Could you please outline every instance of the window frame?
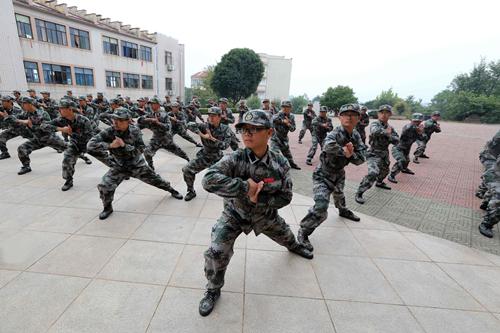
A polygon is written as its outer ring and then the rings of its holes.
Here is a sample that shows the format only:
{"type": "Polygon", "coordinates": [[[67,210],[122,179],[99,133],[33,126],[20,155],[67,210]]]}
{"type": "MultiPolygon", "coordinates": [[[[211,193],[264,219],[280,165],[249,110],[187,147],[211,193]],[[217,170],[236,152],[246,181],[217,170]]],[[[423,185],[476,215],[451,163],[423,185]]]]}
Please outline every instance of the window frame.
{"type": "Polygon", "coordinates": [[[16,26],[17,26],[18,33],[18,37],[30,39],[34,39],[33,29],[32,28],[32,24],[30,16],[25,15],[17,13],[15,13],[16,26]],[[28,19],[28,23],[19,21],[17,16],[21,17],[26,18],[28,19]],[[29,26],[30,35],[26,35],[26,26],[29,26]],[[24,35],[21,34],[21,30],[23,31],[24,35]]]}
{"type": "Polygon", "coordinates": [[[167,77],[165,79],[165,90],[168,91],[173,91],[173,78],[167,77]],[[170,89],[169,87],[170,85],[170,89]]]}
{"type": "Polygon", "coordinates": [[[152,90],[154,87],[154,79],[153,75],[141,75],[141,89],[143,89],[152,90]],[[150,78],[150,80],[147,80],[151,82],[150,87],[145,87],[144,84],[144,78],[150,78]]]}
{"type": "Polygon", "coordinates": [[[42,19],[35,18],[35,22],[37,33],[38,41],[40,41],[63,46],[68,46],[67,30],[65,25],[58,24],[54,22],[42,20],[42,19]]]}
{"type": "Polygon", "coordinates": [[[124,57],[132,59],[139,59],[139,45],[136,43],[129,42],[124,40],[121,40],[122,57],[124,57]],[[133,56],[131,55],[135,55],[135,57],[133,56]]]}
{"type": "Polygon", "coordinates": [[[122,84],[122,77],[121,72],[113,71],[109,70],[105,70],[105,75],[106,87],[111,88],[121,88],[122,84]],[[108,75],[108,73],[117,74],[119,75],[108,75]],[[115,79],[113,80],[108,80],[108,77],[113,78],[115,79]],[[113,83],[115,83],[115,86],[113,86],[113,83]]]}
{"type": "Polygon", "coordinates": [[[152,62],[152,48],[144,45],[140,45],[140,49],[139,51],[140,55],[140,59],[144,61],[151,62],[152,62]],[[146,55],[149,55],[149,57],[146,57],[146,55]],[[150,52],[147,52],[148,51],[150,52]]]}
{"type": "Polygon", "coordinates": [[[70,33],[70,38],[71,46],[72,48],[76,48],[84,50],[91,50],[90,39],[90,32],[85,30],[80,29],[71,27],[69,27],[70,33]],[[82,39],[85,40],[86,38],[87,45],[89,47],[82,47],[82,42],[81,44],[82,39]],[[78,37],[79,42],[79,46],[76,42],[76,37],[78,37]],[[87,35],[86,37],[84,36],[82,37],[81,33],[86,33],[87,35]],[[75,31],[79,33],[77,34],[72,33],[75,31]]]}
{"type": "MultiPolygon", "coordinates": [[[[53,84],[68,85],[72,86],[73,82],[71,66],[62,65],[47,63],[42,63],[42,68],[44,80],[45,85],[46,84],[53,84]],[[57,75],[55,69],[54,71],[54,67],[60,67],[60,73],[65,73],[66,81],[65,83],[55,82],[54,83],[52,78],[56,76],[57,75]],[[46,77],[46,73],[47,71],[46,66],[50,66],[50,72],[46,77]],[[49,79],[47,81],[47,78],[51,78],[49,79]],[[62,70],[65,69],[64,71],[62,70]]],[[[62,74],[61,77],[62,79],[62,74]]]]}
{"type": "Polygon", "coordinates": [[[25,72],[26,80],[29,83],[41,83],[40,78],[40,74],[38,62],[31,61],[27,60],[23,60],[23,67],[25,72]],[[28,69],[35,70],[36,70],[36,74],[31,74],[32,77],[36,77],[38,79],[36,80],[29,80],[27,71],[28,69]],[[26,64],[35,64],[36,66],[36,68],[28,68],[27,69],[26,64]]]}
{"type": "Polygon", "coordinates": [[[103,52],[106,54],[120,56],[120,50],[119,40],[116,38],[111,37],[104,35],[102,36],[103,46],[103,52]],[[112,45],[116,45],[116,53],[112,53],[111,51],[111,47],[107,48],[105,43],[107,43],[111,46],[112,45]],[[112,43],[112,40],[116,41],[116,44],[112,43]],[[108,39],[108,41],[104,40],[107,39],[108,39]],[[109,52],[106,51],[109,50],[109,52]]]}
{"type": "Polygon", "coordinates": [[[173,53],[169,51],[165,51],[165,65],[170,66],[174,65],[173,64],[173,53]]]}
{"type": "Polygon", "coordinates": [[[93,87],[94,85],[94,72],[92,68],[78,67],[75,66],[73,69],[74,70],[75,80],[75,85],[78,86],[88,86],[93,87]],[[83,79],[83,83],[81,84],[80,85],[79,80],[83,79]],[[81,69],[81,73],[77,73],[77,69],[79,72],[81,69]]]}

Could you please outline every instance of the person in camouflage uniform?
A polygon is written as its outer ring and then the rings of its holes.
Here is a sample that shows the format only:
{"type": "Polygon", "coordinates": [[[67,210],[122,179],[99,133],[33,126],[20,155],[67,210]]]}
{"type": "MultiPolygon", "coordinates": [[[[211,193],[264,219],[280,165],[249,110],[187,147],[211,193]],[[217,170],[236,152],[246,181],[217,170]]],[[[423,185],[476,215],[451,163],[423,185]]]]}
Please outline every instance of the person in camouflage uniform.
{"type": "Polygon", "coordinates": [[[173,102],[171,105],[171,111],[167,113],[170,118],[171,125],[172,137],[176,135],[176,134],[180,136],[186,140],[194,144],[198,147],[202,147],[202,145],[195,141],[196,140],[187,133],[187,117],[185,113],[180,110],[181,105],[177,102],[173,102]]]}
{"type": "Polygon", "coordinates": [[[105,99],[102,92],[98,92],[97,95],[97,97],[92,101],[91,106],[96,110],[98,114],[100,114],[108,109],[109,105],[109,103],[106,98],[105,99]]]}
{"type": "MultiPolygon", "coordinates": [[[[40,108],[39,103],[41,100],[41,98],[37,96],[36,91],[33,89],[29,89],[27,90],[28,96],[33,100],[33,104],[36,108],[40,108]]],[[[22,100],[21,103],[23,103],[22,100]]]]}
{"type": "Polygon", "coordinates": [[[185,152],[178,146],[174,143],[171,132],[171,126],[170,119],[166,111],[161,106],[161,101],[155,97],[151,99],[151,110],[145,115],[141,116],[138,120],[138,124],[140,129],[148,128],[154,133],[149,143],[144,152],[144,156],[149,166],[154,170],[153,158],[157,151],[162,148],[188,161],[189,163],[189,158],[185,152]]]}
{"type": "Polygon", "coordinates": [[[96,134],[100,131],[99,126],[99,117],[98,113],[93,107],[89,105],[87,100],[85,96],[79,96],[78,101],[78,105],[76,109],[76,111],[87,118],[91,121],[92,130],[94,134],[96,134]]]}
{"type": "Polygon", "coordinates": [[[21,130],[19,126],[15,126],[9,125],[9,121],[8,118],[12,116],[16,116],[22,112],[23,110],[14,105],[15,99],[11,96],[2,96],[2,106],[0,110],[0,129],[4,129],[0,134],[0,160],[10,158],[10,155],[8,151],[7,144],[6,146],[7,141],[21,135],[21,130]]]}
{"type": "Polygon", "coordinates": [[[180,200],[184,197],[159,175],[154,172],[147,164],[142,154],[145,147],[140,129],[135,126],[130,124],[130,113],[126,108],[119,107],[113,115],[113,123],[111,127],[107,128],[91,138],[87,145],[87,149],[91,155],[97,158],[110,168],[107,173],[103,176],[101,183],[97,186],[104,208],[98,217],[102,220],[106,219],[113,211],[112,204],[115,191],[122,181],[130,177],[136,178],[146,183],[171,193],[172,197],[180,200]]]}
{"type": "Polygon", "coordinates": [[[78,158],[84,159],[87,164],[91,164],[91,162],[87,157],[82,158],[86,152],[87,143],[95,132],[93,124],[87,117],[79,113],[76,103],[71,100],[62,99],[59,104],[60,117],[54,119],[41,125],[42,129],[55,133],[57,131],[67,134],[70,138],[69,142],[65,151],[62,163],[62,176],[65,182],[61,189],[62,191],[66,191],[73,187],[73,177],[75,170],[75,165],[78,158]]]}
{"type": "Polygon", "coordinates": [[[187,121],[190,122],[196,122],[197,119],[200,119],[201,122],[205,122],[200,111],[198,107],[199,103],[194,103],[198,101],[196,100],[193,101],[185,108],[185,112],[187,116],[187,121]]]}
{"type": "Polygon", "coordinates": [[[41,93],[42,97],[40,101],[40,106],[48,113],[52,120],[59,116],[56,103],[51,97],[50,99],[50,93],[46,91],[42,91],[41,93]]]}
{"type": "Polygon", "coordinates": [[[211,107],[208,111],[208,122],[204,123],[196,123],[192,122],[187,125],[189,129],[200,136],[203,146],[203,148],[197,152],[195,160],[194,158],[182,169],[184,180],[187,186],[187,193],[185,197],[185,201],[189,201],[196,197],[196,193],[194,189],[194,183],[196,174],[211,166],[222,158],[224,150],[228,148],[231,140],[231,135],[229,127],[222,123],[221,109],[217,107],[211,107]]]}
{"type": "MultiPolygon", "coordinates": [[[[485,197],[487,203],[486,210],[482,223],[479,225],[479,229],[480,233],[486,237],[491,238],[493,237],[493,227],[500,222],[500,155],[497,155],[496,161],[492,168],[491,172],[485,180],[487,184],[488,191],[485,197]]],[[[497,141],[500,141],[500,136],[497,136],[497,141]]],[[[500,142],[497,142],[497,145],[500,145],[500,142]]]]}
{"type": "Polygon", "coordinates": [[[314,206],[310,208],[305,217],[301,220],[298,235],[298,240],[311,251],[313,251],[313,247],[308,238],[321,223],[325,221],[328,216],[328,208],[330,200],[330,195],[333,193],[335,207],[339,210],[339,216],[358,222],[360,218],[347,208],[345,198],[343,191],[345,182],[345,172],[344,168],[350,163],[359,165],[365,162],[365,147],[362,142],[359,133],[354,129],[359,119],[359,106],[356,104],[346,104],[341,107],[339,113],[339,118],[341,125],[332,130],[326,137],[320,157],[320,163],[316,168],[313,174],[313,180],[314,206]]]}
{"type": "Polygon", "coordinates": [[[235,123],[235,119],[231,109],[228,108],[228,102],[227,98],[223,98],[219,99],[219,107],[221,110],[221,123],[227,125],[230,131],[231,137],[230,146],[233,151],[237,150],[239,147],[239,140],[229,126],[229,124],[231,124],[235,123]]]}
{"type": "Polygon", "coordinates": [[[326,106],[321,106],[319,116],[314,118],[311,125],[312,127],[312,145],[308,153],[306,163],[308,165],[312,165],[312,160],[316,154],[318,143],[322,149],[326,135],[333,129],[333,125],[331,119],[327,115],[327,111],[328,111],[326,106]]]}
{"type": "Polygon", "coordinates": [[[424,140],[416,140],[417,147],[414,153],[413,163],[419,164],[418,158],[424,158],[428,159],[429,157],[425,155],[425,151],[427,144],[430,140],[433,133],[440,133],[441,129],[438,122],[441,116],[439,111],[434,111],[429,119],[424,122],[424,140]]]}
{"type": "Polygon", "coordinates": [[[270,101],[268,98],[264,98],[262,102],[262,110],[265,111],[269,118],[271,120],[275,113],[275,110],[270,108],[270,101]]]}
{"type": "Polygon", "coordinates": [[[51,147],[61,152],[66,149],[66,144],[57,136],[53,133],[47,130],[42,126],[44,122],[50,121],[50,117],[47,112],[46,112],[41,109],[37,109],[34,104],[35,102],[31,97],[25,97],[22,101],[23,112],[15,116],[9,117],[9,121],[13,124],[17,124],[25,127],[31,133],[32,137],[18,147],[18,156],[22,164],[21,168],[17,175],[22,175],[32,171],[30,164],[30,160],[29,155],[35,150],[41,149],[45,147],[51,147]]]}
{"type": "Polygon", "coordinates": [[[240,100],[239,103],[238,110],[239,116],[239,120],[240,122],[243,116],[249,109],[247,105],[245,100],[240,100]]]}
{"type": "Polygon", "coordinates": [[[274,133],[271,139],[271,149],[279,151],[287,158],[292,169],[300,170],[301,169],[294,161],[292,155],[290,151],[288,135],[289,132],[294,132],[296,128],[294,115],[291,112],[292,105],[290,101],[283,101],[281,104],[282,110],[276,114],[272,118],[272,123],[274,127],[274,133]]]}
{"type": "Polygon", "coordinates": [[[360,111],[361,109],[360,118],[360,119],[356,127],[356,129],[360,135],[362,139],[363,144],[366,144],[366,134],[365,129],[369,124],[369,115],[367,114],[368,108],[365,106],[361,106],[360,111]]]}
{"type": "MultiPolygon", "coordinates": [[[[130,107],[130,111],[132,115],[134,118],[138,118],[146,115],[151,113],[151,107],[146,104],[146,100],[142,97],[141,97],[137,99],[137,103],[135,103],[130,107]]],[[[155,99],[159,100],[158,98],[155,99]]]]}
{"type": "Polygon", "coordinates": [[[278,213],[278,209],[287,206],[292,200],[292,181],[287,160],[278,152],[268,149],[268,142],[273,132],[270,120],[264,110],[251,110],[246,113],[243,118],[237,125],[237,130],[242,133],[242,139],[246,147],[226,156],[208,170],[202,181],[203,187],[208,191],[224,198],[224,209],[219,219],[212,229],[210,247],[204,252],[205,262],[204,272],[208,281],[207,290],[199,305],[199,313],[203,316],[210,314],[214,307],[224,283],[225,272],[233,254],[233,246],[238,236],[242,233],[248,234],[253,230],[256,236],[262,233],[294,253],[308,259],[313,259],[313,254],[297,241],[289,226],[278,213]]]}
{"type": "Polygon", "coordinates": [[[99,113],[99,120],[105,124],[109,126],[112,126],[113,115],[116,109],[119,108],[121,103],[119,99],[115,98],[109,101],[109,107],[105,110],[99,113]]]}
{"type": "Polygon", "coordinates": [[[412,144],[417,140],[424,140],[423,129],[421,125],[424,116],[420,113],[414,113],[410,123],[405,125],[402,130],[399,143],[392,148],[392,155],[396,161],[393,166],[387,179],[393,183],[397,183],[395,176],[400,172],[413,175],[416,174],[407,167],[410,161],[409,156],[412,144]]]}
{"type": "Polygon", "coordinates": [[[22,103],[21,100],[22,99],[21,92],[18,90],[14,90],[12,94],[13,94],[15,101],[19,106],[20,107],[22,103]]]}
{"type": "Polygon", "coordinates": [[[392,115],[392,107],[389,105],[381,105],[378,110],[378,120],[371,123],[369,140],[370,146],[367,153],[368,174],[362,180],[359,186],[355,197],[355,201],[360,204],[364,204],[365,200],[362,194],[372,187],[376,181],[376,187],[388,190],[392,189],[383,181],[389,173],[390,161],[389,150],[388,148],[390,144],[397,145],[399,142],[399,137],[395,129],[387,123],[392,115]]]}
{"type": "Polygon", "coordinates": [[[298,143],[302,145],[302,140],[307,130],[309,130],[310,133],[312,137],[313,135],[312,121],[316,118],[316,114],[314,110],[313,109],[313,103],[309,102],[306,109],[303,112],[303,117],[302,128],[299,133],[298,143]]]}
{"type": "Polygon", "coordinates": [[[481,164],[483,165],[484,171],[481,177],[481,182],[477,191],[476,192],[476,196],[481,199],[484,199],[481,205],[481,209],[486,209],[488,205],[489,197],[488,187],[488,183],[492,182],[494,175],[494,169],[496,160],[500,154],[500,129],[494,136],[491,140],[487,141],[482,151],[480,152],[479,157],[481,164]]]}

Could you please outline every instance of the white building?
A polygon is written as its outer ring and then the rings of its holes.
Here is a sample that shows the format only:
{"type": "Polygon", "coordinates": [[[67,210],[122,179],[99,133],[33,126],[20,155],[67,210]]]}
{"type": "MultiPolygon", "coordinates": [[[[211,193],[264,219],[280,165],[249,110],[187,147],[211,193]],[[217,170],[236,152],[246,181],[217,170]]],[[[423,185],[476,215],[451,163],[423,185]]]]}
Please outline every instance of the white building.
{"type": "Polygon", "coordinates": [[[204,70],[191,75],[191,88],[202,88],[203,86],[204,81],[208,76],[208,72],[205,70],[204,70]]]}
{"type": "Polygon", "coordinates": [[[257,94],[260,99],[266,98],[283,100],[288,99],[289,95],[291,76],[292,58],[288,59],[283,56],[275,56],[262,53],[258,53],[263,63],[265,68],[263,77],[257,88],[257,94]]]}
{"type": "Polygon", "coordinates": [[[75,96],[91,93],[102,92],[108,97],[113,97],[119,94],[135,99],[139,97],[157,95],[161,97],[167,95],[184,97],[184,46],[175,39],[158,33],[150,33],[95,14],[52,0],[2,0],[0,4],[0,19],[2,23],[0,34],[0,94],[11,94],[14,89],[23,90],[33,87],[37,92],[44,90],[51,92],[53,98],[59,98],[66,94],[66,90],[72,90],[75,96]]]}

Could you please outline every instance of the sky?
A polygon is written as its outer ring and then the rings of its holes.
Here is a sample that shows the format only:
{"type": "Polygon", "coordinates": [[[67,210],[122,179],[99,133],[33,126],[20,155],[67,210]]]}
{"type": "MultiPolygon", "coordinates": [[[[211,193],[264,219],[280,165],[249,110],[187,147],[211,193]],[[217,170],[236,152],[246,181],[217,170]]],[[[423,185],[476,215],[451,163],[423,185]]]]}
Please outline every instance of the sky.
{"type": "Polygon", "coordinates": [[[66,3],[140,28],[174,37],[185,46],[185,62],[186,84],[190,85],[190,76],[210,65],[214,65],[232,48],[248,47],[258,53],[264,53],[292,58],[292,69],[290,95],[295,96],[305,94],[311,98],[322,94],[329,86],[346,85],[351,87],[360,101],[373,100],[381,91],[391,88],[403,98],[411,95],[428,103],[436,93],[446,88],[457,74],[468,72],[484,57],[489,61],[500,59],[500,1],[484,0],[467,1],[429,0],[413,1],[366,0],[322,1],[314,0],[291,2],[271,0],[255,0],[251,1],[225,0],[198,1],[194,0],[168,1],[140,0],[67,0],[66,3]]]}

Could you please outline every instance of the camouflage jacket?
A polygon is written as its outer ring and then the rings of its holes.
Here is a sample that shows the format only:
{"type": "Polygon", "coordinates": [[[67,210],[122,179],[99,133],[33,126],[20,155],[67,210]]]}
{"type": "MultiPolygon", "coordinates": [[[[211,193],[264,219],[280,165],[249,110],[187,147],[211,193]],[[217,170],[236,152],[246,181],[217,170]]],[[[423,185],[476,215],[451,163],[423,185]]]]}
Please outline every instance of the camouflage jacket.
{"type": "Polygon", "coordinates": [[[221,108],[221,116],[222,118],[221,123],[226,125],[235,123],[235,119],[231,109],[227,108],[226,110],[222,110],[221,108]]]}
{"type": "Polygon", "coordinates": [[[172,138],[171,131],[171,125],[170,118],[165,110],[162,108],[157,112],[152,111],[154,110],[149,110],[149,112],[138,119],[138,123],[140,130],[145,128],[150,129],[153,133],[152,139],[159,140],[163,140],[166,138],[172,138]],[[148,119],[159,119],[159,124],[153,123],[148,121],[148,119]]]}
{"type": "Polygon", "coordinates": [[[313,119],[317,118],[316,117],[316,113],[312,110],[307,109],[303,111],[303,123],[307,125],[305,126],[310,126],[312,123],[313,119]]]}
{"type": "Polygon", "coordinates": [[[209,192],[224,197],[224,213],[233,217],[247,234],[253,229],[257,235],[267,228],[272,221],[276,218],[277,210],[289,204],[292,198],[292,182],[289,170],[289,164],[282,154],[268,149],[263,158],[258,159],[249,148],[239,149],[231,154],[225,156],[218,162],[209,168],[202,181],[203,187],[209,192]],[[248,179],[252,179],[256,182],[264,181],[265,185],[258,196],[257,203],[252,203],[248,197],[248,179]]]}
{"type": "Polygon", "coordinates": [[[483,149],[480,153],[480,158],[481,162],[485,161],[486,160],[496,160],[500,155],[500,129],[494,136],[491,140],[487,141],[483,149]]]}
{"type": "Polygon", "coordinates": [[[0,112],[6,112],[7,114],[6,118],[0,117],[0,129],[6,129],[10,127],[12,127],[13,123],[9,121],[10,117],[14,116],[14,117],[22,113],[22,109],[14,105],[11,109],[6,109],[1,106],[0,107],[0,112]]]}
{"type": "Polygon", "coordinates": [[[441,131],[440,127],[438,123],[432,119],[428,119],[424,124],[424,132],[426,136],[427,141],[428,140],[430,139],[432,134],[435,133],[440,133],[441,131]]]}
{"type": "Polygon", "coordinates": [[[107,110],[109,106],[109,103],[105,98],[101,99],[95,98],[92,102],[91,106],[99,113],[101,113],[107,110]]]}
{"type": "Polygon", "coordinates": [[[89,105],[84,106],[86,107],[78,107],[79,113],[84,116],[90,120],[94,127],[94,129],[98,126],[99,122],[99,115],[97,111],[89,105]]]}
{"type": "Polygon", "coordinates": [[[124,168],[133,167],[144,162],[142,154],[145,148],[144,142],[142,138],[142,134],[139,128],[133,125],[129,125],[128,130],[121,132],[112,127],[107,128],[91,138],[87,145],[87,151],[101,155],[108,155],[109,152],[108,160],[110,161],[110,166],[118,166],[124,168]],[[125,143],[125,147],[109,148],[110,144],[114,141],[115,137],[121,138],[125,143]]]}
{"type": "Polygon", "coordinates": [[[9,126],[15,127],[20,129],[20,135],[26,138],[30,138],[32,137],[36,139],[42,140],[54,134],[41,126],[45,122],[50,121],[50,117],[48,113],[42,109],[37,109],[33,112],[23,111],[17,115],[13,115],[5,119],[9,126]],[[31,129],[27,126],[21,125],[16,123],[16,120],[29,120],[33,123],[31,129]]]}
{"type": "Polygon", "coordinates": [[[399,142],[399,138],[398,134],[393,127],[388,124],[385,124],[378,120],[372,122],[370,126],[369,144],[370,144],[369,152],[384,152],[388,153],[388,147],[390,144],[397,145],[399,142]],[[389,127],[393,128],[391,134],[387,134],[387,128],[389,127]]]}
{"type": "Polygon", "coordinates": [[[64,127],[68,126],[72,128],[72,133],[70,137],[72,142],[78,146],[86,146],[88,142],[91,138],[94,131],[94,127],[91,121],[85,116],[80,114],[76,114],[74,120],[69,120],[65,118],[61,117],[56,118],[48,122],[43,123],[41,126],[44,129],[50,132],[56,132],[58,127],[64,127]]]}
{"type": "Polygon", "coordinates": [[[368,126],[370,121],[369,120],[369,115],[366,113],[361,113],[359,119],[359,121],[356,127],[357,130],[363,130],[368,126]]]}
{"type": "Polygon", "coordinates": [[[324,117],[318,116],[313,119],[312,123],[313,135],[314,135],[321,141],[323,141],[326,137],[326,136],[333,128],[332,120],[328,117],[324,117]],[[325,124],[329,125],[327,127],[323,127],[324,123],[325,124]]]}
{"type": "Polygon", "coordinates": [[[186,112],[188,122],[196,122],[196,120],[197,118],[204,122],[204,120],[201,113],[198,108],[194,107],[195,108],[190,107],[186,107],[188,108],[185,108],[185,114],[186,112]]]}
{"type": "Polygon", "coordinates": [[[136,118],[139,117],[146,115],[147,113],[153,111],[147,106],[146,106],[142,108],[136,103],[130,107],[130,111],[132,115],[132,117],[136,118]]]}
{"type": "Polygon", "coordinates": [[[240,106],[238,109],[238,111],[241,118],[245,112],[249,111],[249,108],[246,106],[240,106]]]}
{"type": "Polygon", "coordinates": [[[411,150],[411,145],[417,140],[425,140],[425,136],[423,133],[421,134],[417,132],[417,126],[412,123],[409,123],[404,126],[400,137],[400,141],[397,147],[401,149],[407,150],[411,150]]]}
{"type": "Polygon", "coordinates": [[[208,122],[204,123],[200,123],[190,122],[188,125],[188,129],[193,132],[197,134],[201,133],[206,134],[208,128],[210,131],[212,136],[218,140],[214,141],[201,138],[201,140],[203,147],[202,149],[207,153],[218,153],[222,154],[222,151],[228,148],[231,140],[231,135],[230,130],[228,126],[221,123],[219,127],[215,127],[208,122]]]}
{"type": "Polygon", "coordinates": [[[280,111],[272,117],[272,123],[274,127],[274,132],[273,137],[277,138],[283,141],[288,141],[288,132],[294,132],[296,128],[295,119],[294,115],[290,113],[288,115],[282,111],[280,111]],[[286,125],[283,121],[288,118],[289,120],[289,125],[286,125]]]}
{"type": "Polygon", "coordinates": [[[318,165],[317,170],[322,170],[324,174],[328,175],[342,169],[350,163],[357,165],[359,165],[366,161],[366,149],[362,142],[360,134],[355,129],[351,135],[341,126],[338,126],[328,133],[323,145],[323,149],[320,156],[320,164],[318,165]],[[354,150],[353,155],[348,158],[344,155],[343,147],[350,142],[353,144],[354,150]]]}
{"type": "Polygon", "coordinates": [[[186,129],[187,123],[187,116],[183,111],[179,110],[180,111],[176,112],[171,111],[167,113],[169,117],[173,118],[177,121],[170,119],[171,123],[172,132],[181,132],[186,129]]]}
{"type": "Polygon", "coordinates": [[[272,108],[266,109],[262,108],[263,111],[265,111],[269,118],[272,119],[273,117],[277,112],[276,113],[274,108],[272,108]]]}

